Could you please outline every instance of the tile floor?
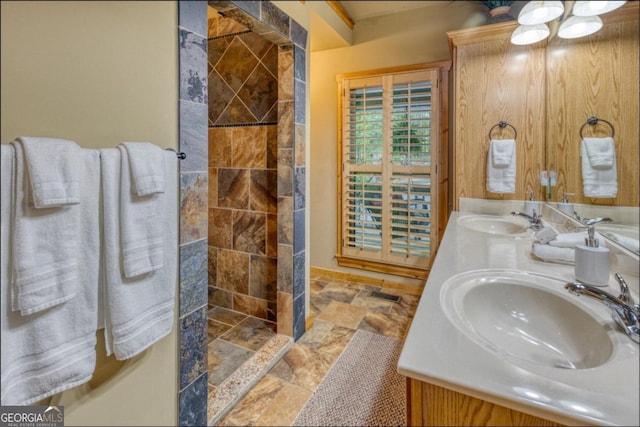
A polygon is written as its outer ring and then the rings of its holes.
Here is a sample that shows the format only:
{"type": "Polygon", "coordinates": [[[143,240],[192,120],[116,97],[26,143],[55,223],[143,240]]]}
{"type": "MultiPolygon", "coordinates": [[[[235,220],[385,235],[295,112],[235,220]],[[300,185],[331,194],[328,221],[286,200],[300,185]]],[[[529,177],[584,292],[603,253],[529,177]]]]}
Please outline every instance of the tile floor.
{"type": "MultiPolygon", "coordinates": [[[[268,372],[228,413],[221,421],[216,421],[216,425],[240,426],[249,425],[290,425],[351,339],[357,329],[381,334],[399,340],[403,339],[418,304],[419,296],[411,292],[373,286],[314,275],[311,279],[310,307],[314,320],[313,326],[296,344],[290,345],[285,354],[268,372]],[[398,302],[371,296],[372,290],[402,297],[398,302]]],[[[251,318],[241,318],[236,313],[215,309],[210,315],[210,336],[216,338],[210,345],[210,384],[211,388],[244,360],[252,356],[251,352],[262,351],[253,349],[274,336],[273,328],[251,318]],[[227,350],[232,351],[233,357],[219,357],[227,350]],[[250,331],[252,326],[257,326],[255,333],[250,331]]],[[[209,407],[211,413],[212,402],[210,393],[209,407]]]]}

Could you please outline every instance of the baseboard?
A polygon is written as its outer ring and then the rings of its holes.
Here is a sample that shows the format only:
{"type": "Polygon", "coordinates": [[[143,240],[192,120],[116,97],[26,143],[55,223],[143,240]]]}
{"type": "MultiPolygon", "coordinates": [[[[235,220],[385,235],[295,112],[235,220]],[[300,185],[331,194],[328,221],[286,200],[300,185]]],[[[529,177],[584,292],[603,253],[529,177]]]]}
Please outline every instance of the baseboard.
{"type": "Polygon", "coordinates": [[[310,267],[310,272],[312,279],[314,276],[321,277],[326,277],[332,279],[344,280],[364,284],[398,290],[411,294],[417,295],[421,295],[425,285],[414,285],[396,282],[385,279],[372,278],[370,277],[344,272],[316,267],[310,267]]]}
{"type": "Polygon", "coordinates": [[[309,331],[312,327],[314,322],[314,317],[311,315],[309,315],[305,320],[305,331],[309,331]]]}

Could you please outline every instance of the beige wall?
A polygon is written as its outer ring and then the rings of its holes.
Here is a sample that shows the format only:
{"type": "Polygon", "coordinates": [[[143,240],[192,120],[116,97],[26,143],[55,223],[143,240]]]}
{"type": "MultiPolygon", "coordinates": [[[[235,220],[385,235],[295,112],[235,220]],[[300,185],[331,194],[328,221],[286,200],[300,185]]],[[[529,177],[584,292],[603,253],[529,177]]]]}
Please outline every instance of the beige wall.
{"type": "MultiPolygon", "coordinates": [[[[177,2],[1,2],[1,143],[7,143],[21,135],[58,137],[75,141],[83,147],[96,148],[115,146],[123,141],[150,141],[164,147],[178,148],[178,111],[177,2]]],[[[65,405],[65,425],[175,425],[177,421],[177,392],[178,360],[176,323],[172,334],[141,355],[125,363],[103,356],[102,334],[99,335],[98,362],[94,378],[90,383],[54,397],[52,403],[65,405]]]]}
{"type": "Polygon", "coordinates": [[[310,144],[310,186],[308,191],[313,195],[310,206],[311,216],[311,266],[386,279],[396,282],[411,284],[423,284],[419,281],[340,267],[335,260],[337,236],[337,89],[336,74],[451,59],[445,31],[475,26],[483,23],[486,17],[480,2],[450,2],[440,6],[431,6],[389,16],[373,18],[358,22],[354,30],[352,46],[316,52],[312,52],[309,89],[311,101],[310,144]]]}

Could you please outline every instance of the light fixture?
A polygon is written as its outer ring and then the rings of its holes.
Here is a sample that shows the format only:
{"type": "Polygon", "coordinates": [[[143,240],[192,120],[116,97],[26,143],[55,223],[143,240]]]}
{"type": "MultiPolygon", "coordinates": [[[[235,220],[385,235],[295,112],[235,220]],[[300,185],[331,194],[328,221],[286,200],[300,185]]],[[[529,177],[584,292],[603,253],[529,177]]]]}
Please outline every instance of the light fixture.
{"type": "Polygon", "coordinates": [[[543,23],[535,25],[521,25],[516,28],[511,37],[511,43],[517,45],[525,45],[535,43],[539,41],[544,40],[551,33],[547,25],[543,23]]]}
{"type": "Polygon", "coordinates": [[[597,16],[571,16],[561,24],[558,30],[558,37],[565,39],[571,39],[586,36],[594,33],[601,29],[603,25],[602,20],[597,16]]]}
{"type": "Polygon", "coordinates": [[[573,7],[572,13],[576,16],[591,16],[603,14],[614,10],[620,7],[626,3],[626,1],[576,1],[573,7]]]}
{"type": "Polygon", "coordinates": [[[523,25],[534,25],[548,22],[559,17],[563,14],[564,10],[563,1],[530,1],[521,10],[518,17],[518,22],[523,25]]]}

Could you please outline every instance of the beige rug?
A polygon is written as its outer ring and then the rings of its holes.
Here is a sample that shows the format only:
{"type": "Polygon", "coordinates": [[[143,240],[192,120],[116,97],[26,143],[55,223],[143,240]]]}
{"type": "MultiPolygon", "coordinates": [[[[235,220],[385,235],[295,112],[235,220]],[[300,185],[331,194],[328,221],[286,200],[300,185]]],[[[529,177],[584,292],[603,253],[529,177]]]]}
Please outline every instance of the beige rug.
{"type": "Polygon", "coordinates": [[[293,423],[296,426],[401,426],[406,424],[406,400],[405,377],[396,373],[397,363],[401,348],[400,341],[359,329],[312,396],[302,409],[293,423]]]}

